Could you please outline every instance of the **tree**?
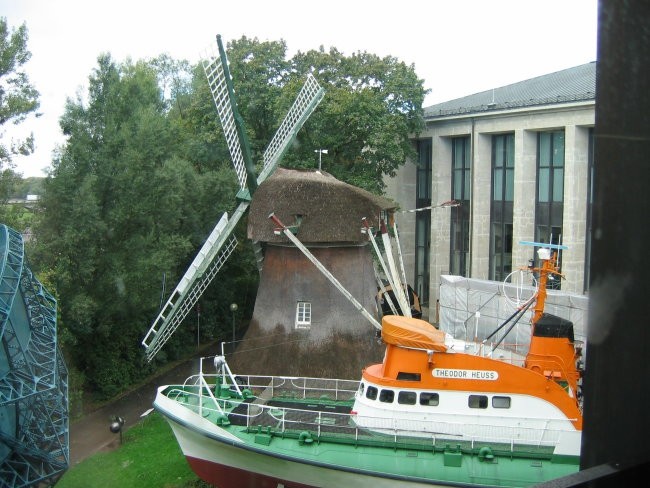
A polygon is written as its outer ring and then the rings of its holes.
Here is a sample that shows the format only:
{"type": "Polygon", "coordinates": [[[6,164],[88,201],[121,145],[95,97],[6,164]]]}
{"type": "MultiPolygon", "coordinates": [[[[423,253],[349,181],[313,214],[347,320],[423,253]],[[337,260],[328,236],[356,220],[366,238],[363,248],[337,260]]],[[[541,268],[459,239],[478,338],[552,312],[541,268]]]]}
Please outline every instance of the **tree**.
{"type": "MultiPolygon", "coordinates": [[[[222,213],[234,209],[237,182],[203,70],[163,55],[155,60],[117,63],[107,54],[102,54],[89,80],[88,96],[68,100],[60,125],[68,140],[56,156],[44,186],[32,260],[36,267],[46,271],[59,299],[60,323],[72,349],[67,351],[74,367],[84,373],[89,388],[109,397],[149,372],[140,343],[160,307],[162,277],[176,285],[222,213]]],[[[411,65],[361,52],[347,58],[335,50],[300,53],[287,61],[285,42],[262,42],[244,37],[229,44],[228,53],[240,110],[247,127],[255,160],[260,162],[265,148],[293,102],[308,73],[312,72],[326,89],[326,97],[298,135],[282,164],[291,167],[315,167],[314,149],[329,149],[323,168],[340,179],[379,193],[383,187],[383,178],[404,162],[412,148],[408,137],[418,131],[422,122],[421,105],[425,92],[411,65]]],[[[237,231],[241,244],[218,275],[218,286],[211,285],[201,303],[201,332],[219,333],[219,319],[228,316],[227,307],[233,301],[251,308],[258,277],[243,221],[237,231]]],[[[156,357],[156,362],[178,357],[195,339],[190,316],[156,357]]]]}
{"type": "MultiPolygon", "coordinates": [[[[27,49],[28,33],[25,23],[17,29],[9,30],[6,18],[0,16],[0,139],[4,134],[5,124],[10,123],[16,125],[24,121],[29,114],[35,113],[39,106],[39,93],[30,83],[24,67],[31,57],[31,52],[27,49]]],[[[26,155],[31,154],[34,149],[33,133],[24,140],[15,141],[8,145],[4,143],[0,143],[0,170],[11,165],[12,156],[19,154],[26,155]]]]}
{"type": "Polygon", "coordinates": [[[313,168],[318,164],[314,151],[318,149],[328,149],[328,154],[323,159],[323,169],[344,181],[380,194],[384,187],[384,177],[394,176],[397,168],[414,155],[411,137],[423,128],[422,105],[426,92],[414,68],[390,56],[382,58],[366,52],[359,52],[347,57],[333,47],[327,52],[322,48],[304,53],[299,52],[290,60],[285,59],[287,49],[284,41],[260,42],[256,39],[243,38],[228,44],[228,55],[240,111],[249,131],[254,157],[259,161],[266,145],[294,100],[308,73],[312,73],[327,91],[325,97],[298,135],[297,142],[282,162],[283,167],[313,168]]]}
{"type": "MultiPolygon", "coordinates": [[[[45,192],[42,199],[43,216],[37,232],[39,263],[54,263],[53,278],[59,299],[62,321],[75,340],[75,353],[71,356],[77,368],[85,373],[90,388],[108,397],[141,378],[147,370],[140,341],[156,313],[160,295],[161,276],[166,273],[170,282],[177,281],[222,211],[227,210],[218,195],[234,195],[234,189],[220,190],[231,181],[209,171],[198,173],[192,163],[178,156],[184,137],[181,125],[172,117],[159,83],[160,75],[154,62],[116,64],[109,55],[102,55],[89,81],[88,103],[81,98],[68,101],[61,125],[68,139],[45,182],[45,192]]],[[[175,351],[173,342],[166,350],[173,358],[175,351]]]]}

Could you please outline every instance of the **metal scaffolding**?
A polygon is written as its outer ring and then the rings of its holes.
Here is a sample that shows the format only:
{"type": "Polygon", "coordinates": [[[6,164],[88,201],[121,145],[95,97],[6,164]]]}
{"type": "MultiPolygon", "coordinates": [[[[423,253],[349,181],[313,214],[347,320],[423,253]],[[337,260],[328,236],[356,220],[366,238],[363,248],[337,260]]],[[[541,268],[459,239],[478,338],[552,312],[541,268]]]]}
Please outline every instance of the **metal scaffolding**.
{"type": "Polygon", "coordinates": [[[56,301],[33,275],[25,257],[22,235],[0,223],[0,487],[16,487],[53,486],[69,466],[68,374],[61,352],[57,346],[56,301]]]}

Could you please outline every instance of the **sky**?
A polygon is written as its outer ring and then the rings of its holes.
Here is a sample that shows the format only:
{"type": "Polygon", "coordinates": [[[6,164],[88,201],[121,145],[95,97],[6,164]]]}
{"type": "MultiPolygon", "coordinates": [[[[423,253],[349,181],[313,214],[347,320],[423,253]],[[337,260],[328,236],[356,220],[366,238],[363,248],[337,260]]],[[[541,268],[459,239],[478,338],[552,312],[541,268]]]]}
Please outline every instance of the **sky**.
{"type": "Polygon", "coordinates": [[[597,60],[597,0],[329,0],[323,3],[304,0],[128,0],[0,0],[0,16],[6,18],[10,29],[25,23],[29,34],[28,47],[33,55],[25,67],[31,82],[40,93],[40,117],[30,117],[17,128],[0,127],[0,136],[5,144],[15,135],[34,133],[37,151],[28,157],[15,158],[16,170],[24,176],[45,176],[55,147],[66,142],[58,127],[66,100],[86,93],[90,76],[101,53],[110,53],[115,61],[147,59],[163,54],[197,63],[205,49],[215,49],[217,33],[226,42],[246,36],[271,41],[286,40],[290,57],[298,51],[335,47],[346,55],[364,51],[381,56],[393,56],[413,67],[429,92],[424,107],[597,60]]]}

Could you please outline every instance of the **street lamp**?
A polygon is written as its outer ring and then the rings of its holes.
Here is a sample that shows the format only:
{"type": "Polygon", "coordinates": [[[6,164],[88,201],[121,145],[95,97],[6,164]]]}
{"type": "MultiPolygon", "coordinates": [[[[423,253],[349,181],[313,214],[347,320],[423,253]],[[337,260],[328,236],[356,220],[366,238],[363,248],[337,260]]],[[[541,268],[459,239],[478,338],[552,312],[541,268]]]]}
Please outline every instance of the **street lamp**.
{"type": "Polygon", "coordinates": [[[115,434],[120,433],[120,446],[123,440],[122,429],[124,425],[125,421],[121,416],[117,416],[113,415],[111,419],[109,426],[110,431],[115,434]]]}
{"type": "Polygon", "coordinates": [[[328,154],[328,150],[326,149],[318,149],[313,151],[316,153],[319,153],[319,163],[318,167],[319,171],[321,170],[322,154],[328,154]]]}
{"type": "Polygon", "coordinates": [[[235,313],[238,309],[238,305],[235,303],[231,303],[230,306],[230,310],[232,313],[232,337],[233,349],[234,351],[235,335],[235,313]]]}

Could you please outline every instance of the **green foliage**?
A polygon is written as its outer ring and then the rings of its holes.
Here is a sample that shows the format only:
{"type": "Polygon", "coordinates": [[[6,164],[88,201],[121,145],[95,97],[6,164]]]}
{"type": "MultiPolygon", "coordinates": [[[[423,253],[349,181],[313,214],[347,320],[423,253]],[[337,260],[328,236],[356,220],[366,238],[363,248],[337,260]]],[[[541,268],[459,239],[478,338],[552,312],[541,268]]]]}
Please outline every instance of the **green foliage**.
{"type": "Polygon", "coordinates": [[[26,178],[17,178],[13,187],[10,193],[10,198],[16,198],[25,199],[29,195],[41,195],[43,191],[43,186],[44,178],[40,177],[28,177],[26,178]]]}
{"type": "Polygon", "coordinates": [[[291,160],[296,167],[314,167],[313,149],[328,148],[328,155],[323,157],[323,169],[341,180],[379,194],[384,189],[384,177],[395,175],[396,169],[415,153],[410,138],[424,127],[421,106],[427,92],[423,89],[423,80],[417,78],[413,65],[409,66],[391,56],[382,58],[364,51],[346,57],[334,48],[327,52],[322,49],[297,54],[292,61],[292,69],[298,73],[312,72],[325,87],[327,95],[312,118],[308,121],[308,129],[302,133],[300,148],[291,160]]]}
{"type": "Polygon", "coordinates": [[[25,200],[28,194],[38,194],[42,178],[32,178],[22,179],[19,174],[10,169],[6,169],[0,172],[0,222],[5,224],[22,233],[27,233],[33,225],[37,217],[35,213],[34,204],[30,205],[26,205],[23,203],[9,203],[9,199],[25,200]]]}
{"type": "MultiPolygon", "coordinates": [[[[250,316],[254,304],[258,275],[243,219],[236,231],[240,244],[200,301],[201,315],[191,313],[150,365],[140,344],[162,302],[169,296],[223,212],[234,210],[237,182],[202,67],[162,56],[153,60],[117,63],[107,54],[101,54],[89,78],[87,95],[68,100],[60,124],[68,140],[53,160],[50,175],[43,181],[39,209],[33,220],[35,240],[30,254],[34,270],[45,274],[58,299],[60,328],[65,356],[84,388],[107,398],[138,381],[159,364],[185,355],[196,343],[198,332],[202,341],[231,336],[230,302],[239,304],[237,321],[250,316]]],[[[316,167],[315,149],[328,148],[329,154],[323,158],[323,168],[340,179],[379,193],[386,175],[391,175],[412,150],[408,137],[421,128],[421,104],[425,93],[412,68],[390,57],[380,58],[363,52],[347,57],[335,50],[300,53],[287,61],[285,41],[264,42],[244,37],[229,44],[228,54],[239,105],[257,162],[311,71],[325,88],[327,96],[303,128],[282,164],[291,167],[316,167]]]]}
{"type": "MultiPolygon", "coordinates": [[[[166,274],[168,282],[176,283],[222,212],[233,205],[231,179],[212,171],[198,172],[192,164],[178,155],[178,145],[186,136],[168,111],[158,84],[158,74],[151,63],[117,64],[104,54],[98,60],[98,67],[90,78],[88,105],[80,99],[69,101],[61,123],[69,139],[45,182],[42,202],[43,218],[37,230],[39,248],[36,252],[39,263],[53,263],[62,320],[75,339],[73,361],[89,383],[89,387],[108,398],[136,381],[151,368],[144,363],[141,341],[159,305],[161,277],[166,274]]],[[[170,358],[177,352],[172,342],[167,351],[170,358]]]]}
{"type": "Polygon", "coordinates": [[[308,73],[312,73],[326,90],[325,97],[298,135],[296,142],[281,164],[286,167],[315,168],[318,164],[317,149],[328,149],[328,154],[323,157],[323,169],[341,180],[376,193],[382,193],[385,177],[394,176],[396,171],[414,151],[410,137],[423,129],[422,103],[427,92],[423,87],[423,80],[418,78],[413,65],[409,66],[393,57],[380,57],[362,51],[346,57],[333,47],[328,53],[321,49],[297,54],[287,61],[285,42],[261,42],[244,37],[229,44],[228,56],[241,114],[247,126],[255,160],[260,161],[266,145],[293,102],[308,73]]]}
{"type": "MultiPolygon", "coordinates": [[[[25,23],[16,29],[10,30],[5,17],[0,17],[0,137],[5,133],[3,128],[7,123],[18,124],[25,120],[28,115],[35,112],[39,107],[39,93],[30,83],[27,75],[23,68],[30,58],[32,53],[27,49],[28,33],[25,23]]],[[[33,135],[22,141],[12,142],[11,145],[0,144],[0,169],[11,166],[12,156],[18,154],[26,155],[32,153],[34,149],[33,135]]]]}
{"type": "Polygon", "coordinates": [[[123,435],[123,444],[116,450],[96,454],[71,467],[56,484],[57,488],[111,488],[115,487],[126,488],[175,488],[209,486],[201,483],[189,467],[179,447],[167,422],[157,413],[152,413],[148,418],[127,430],[123,435]]]}

